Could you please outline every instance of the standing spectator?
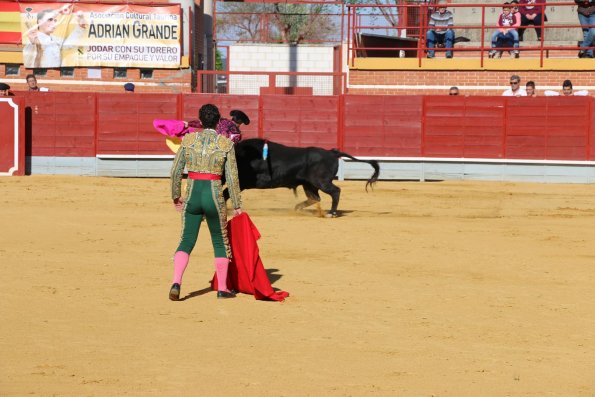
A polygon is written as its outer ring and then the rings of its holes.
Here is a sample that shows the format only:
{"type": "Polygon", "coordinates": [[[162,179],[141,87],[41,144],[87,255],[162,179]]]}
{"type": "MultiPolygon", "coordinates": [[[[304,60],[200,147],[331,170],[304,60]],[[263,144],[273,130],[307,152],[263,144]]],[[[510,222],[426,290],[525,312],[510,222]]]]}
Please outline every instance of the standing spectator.
{"type": "Polygon", "coordinates": [[[446,9],[446,0],[438,0],[438,10],[432,13],[429,18],[429,26],[433,28],[428,30],[426,35],[428,52],[427,58],[434,58],[434,52],[433,48],[436,46],[436,42],[443,42],[446,49],[446,58],[452,58],[453,54],[452,49],[454,44],[455,34],[451,28],[454,24],[453,14],[446,9]]]}
{"type": "Polygon", "coordinates": [[[532,97],[536,97],[537,95],[535,89],[535,83],[532,81],[528,81],[526,84],[526,90],[527,96],[532,97]]]}
{"type": "Polygon", "coordinates": [[[495,50],[498,45],[499,40],[506,42],[512,41],[515,49],[513,54],[516,59],[519,55],[518,49],[519,45],[519,36],[516,28],[520,25],[520,18],[516,18],[514,13],[511,10],[510,3],[504,3],[503,10],[499,17],[497,25],[500,28],[492,34],[491,41],[491,45],[492,49],[489,54],[489,58],[493,58],[498,54],[500,57],[503,52],[495,50]]]}
{"type": "Polygon", "coordinates": [[[595,0],[575,0],[575,3],[578,5],[577,10],[579,21],[582,27],[583,35],[583,40],[580,46],[581,48],[578,54],[579,58],[593,58],[594,54],[593,49],[588,48],[592,46],[595,39],[595,0]]]}
{"type": "Polygon", "coordinates": [[[527,96],[527,92],[522,88],[520,86],[521,78],[517,75],[512,75],[510,78],[510,88],[503,92],[501,96],[513,96],[517,97],[522,96],[527,96]]]}
{"type": "Polygon", "coordinates": [[[449,96],[457,96],[459,95],[459,91],[458,87],[454,86],[449,89],[449,96]]]}
{"type": "Polygon", "coordinates": [[[126,93],[134,93],[135,87],[136,86],[132,83],[128,83],[124,84],[124,89],[126,93]]]}
{"type": "Polygon", "coordinates": [[[540,4],[545,4],[545,0],[520,0],[521,27],[518,29],[519,41],[523,41],[524,37],[524,33],[527,26],[533,25],[537,36],[537,41],[541,41],[541,23],[547,21],[547,16],[541,12],[545,11],[540,4]]]}
{"type": "Polygon", "coordinates": [[[40,87],[37,85],[37,81],[35,75],[33,74],[28,74],[26,77],[26,82],[28,86],[28,91],[39,92],[46,92],[50,90],[44,87],[40,87]]]}

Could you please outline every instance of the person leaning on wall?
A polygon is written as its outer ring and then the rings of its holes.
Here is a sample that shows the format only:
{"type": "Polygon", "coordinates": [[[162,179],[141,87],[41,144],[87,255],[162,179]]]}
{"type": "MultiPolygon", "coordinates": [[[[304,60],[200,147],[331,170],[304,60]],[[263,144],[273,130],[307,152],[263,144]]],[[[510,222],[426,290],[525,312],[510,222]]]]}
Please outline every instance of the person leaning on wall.
{"type": "Polygon", "coordinates": [[[4,83],[0,83],[0,97],[7,96],[14,96],[14,94],[10,92],[10,87],[8,84],[4,83]]]}
{"type": "Polygon", "coordinates": [[[537,95],[535,88],[536,88],[535,83],[532,81],[528,81],[526,84],[526,92],[528,97],[536,97],[537,95]]]}
{"type": "Polygon", "coordinates": [[[521,80],[520,76],[516,75],[512,75],[510,78],[510,88],[506,90],[502,93],[502,96],[513,96],[517,97],[522,96],[527,96],[527,92],[520,86],[521,80]]]}
{"type": "Polygon", "coordinates": [[[31,92],[45,92],[49,91],[49,89],[44,87],[39,87],[37,81],[37,80],[34,74],[28,74],[26,77],[26,82],[28,87],[28,91],[31,92]]]}
{"type": "Polygon", "coordinates": [[[565,97],[572,96],[589,96],[589,91],[585,90],[574,91],[572,81],[567,79],[563,82],[562,87],[562,91],[561,95],[558,91],[546,90],[544,93],[545,96],[567,96],[565,97]]]}

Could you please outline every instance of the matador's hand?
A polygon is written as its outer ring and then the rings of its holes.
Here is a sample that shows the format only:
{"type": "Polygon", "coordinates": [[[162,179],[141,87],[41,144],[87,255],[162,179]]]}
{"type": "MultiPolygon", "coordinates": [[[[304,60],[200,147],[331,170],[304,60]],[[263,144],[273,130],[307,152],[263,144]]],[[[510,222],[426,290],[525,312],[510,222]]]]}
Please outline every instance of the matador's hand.
{"type": "Polygon", "coordinates": [[[180,212],[183,210],[184,204],[184,200],[181,198],[177,198],[173,200],[174,206],[177,211],[180,212]]]}

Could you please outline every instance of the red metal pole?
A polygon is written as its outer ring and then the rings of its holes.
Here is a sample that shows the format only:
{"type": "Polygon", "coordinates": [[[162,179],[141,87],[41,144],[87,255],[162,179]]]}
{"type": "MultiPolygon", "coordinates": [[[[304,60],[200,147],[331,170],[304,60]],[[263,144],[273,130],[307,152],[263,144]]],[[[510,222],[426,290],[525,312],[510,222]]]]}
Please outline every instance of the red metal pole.
{"type": "Polygon", "coordinates": [[[481,32],[480,63],[480,67],[482,67],[483,69],[484,63],[484,56],[485,44],[484,46],[485,40],[485,5],[483,5],[481,9],[482,9],[481,28],[481,32]]]}

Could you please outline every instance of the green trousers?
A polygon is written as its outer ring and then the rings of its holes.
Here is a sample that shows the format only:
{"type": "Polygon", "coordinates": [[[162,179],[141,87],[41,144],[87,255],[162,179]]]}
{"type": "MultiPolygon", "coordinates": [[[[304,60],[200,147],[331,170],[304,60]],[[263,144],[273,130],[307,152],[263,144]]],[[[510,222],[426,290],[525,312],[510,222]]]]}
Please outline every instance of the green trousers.
{"type": "Polygon", "coordinates": [[[222,191],[221,181],[201,180],[196,180],[188,179],[186,200],[182,214],[182,228],[181,239],[177,251],[183,251],[190,254],[195,246],[203,217],[205,218],[210,232],[215,257],[231,257],[226,227],[227,219],[227,213],[226,206],[222,191]]]}

